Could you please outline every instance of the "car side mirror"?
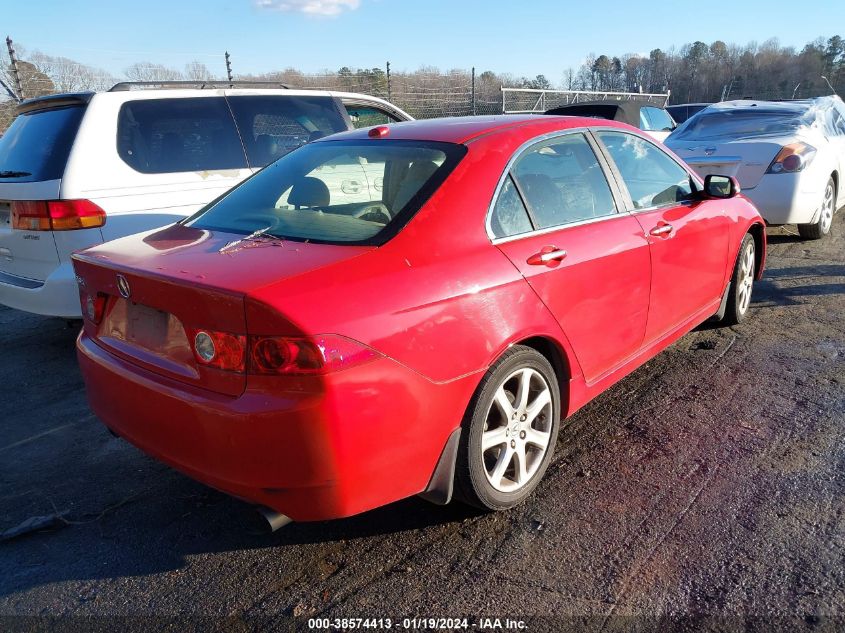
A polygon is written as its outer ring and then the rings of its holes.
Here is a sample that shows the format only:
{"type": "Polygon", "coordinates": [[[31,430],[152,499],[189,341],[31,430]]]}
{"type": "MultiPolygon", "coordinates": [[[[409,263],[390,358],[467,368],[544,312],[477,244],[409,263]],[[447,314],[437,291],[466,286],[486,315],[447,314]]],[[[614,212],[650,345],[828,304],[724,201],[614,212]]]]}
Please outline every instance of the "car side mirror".
{"type": "Polygon", "coordinates": [[[709,175],[705,177],[704,186],[704,193],[707,198],[726,199],[735,197],[741,190],[739,183],[734,177],[719,175],[709,175]]]}

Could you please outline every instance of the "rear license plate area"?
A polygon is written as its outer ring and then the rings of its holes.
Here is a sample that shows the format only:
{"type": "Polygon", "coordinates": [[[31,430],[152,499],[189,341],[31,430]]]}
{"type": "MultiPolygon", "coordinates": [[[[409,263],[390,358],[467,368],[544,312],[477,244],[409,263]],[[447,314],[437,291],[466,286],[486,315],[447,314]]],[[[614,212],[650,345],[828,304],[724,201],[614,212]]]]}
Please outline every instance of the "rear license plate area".
{"type": "Polygon", "coordinates": [[[144,305],[126,302],[126,328],[125,335],[126,341],[151,350],[158,350],[164,347],[167,341],[170,314],[144,305]]]}

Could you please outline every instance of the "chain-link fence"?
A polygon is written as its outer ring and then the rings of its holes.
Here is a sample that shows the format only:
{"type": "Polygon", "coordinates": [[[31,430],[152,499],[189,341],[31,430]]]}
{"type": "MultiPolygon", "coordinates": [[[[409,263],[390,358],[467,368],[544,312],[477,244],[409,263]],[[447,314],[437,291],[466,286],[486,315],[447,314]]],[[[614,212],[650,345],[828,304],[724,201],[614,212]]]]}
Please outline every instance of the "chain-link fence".
{"type": "MultiPolygon", "coordinates": [[[[455,71],[448,73],[429,72],[408,74],[398,73],[389,75],[380,69],[316,74],[306,74],[291,70],[259,76],[249,75],[235,75],[234,80],[263,81],[275,82],[297,89],[313,89],[361,93],[386,99],[416,118],[424,119],[438,117],[466,116],[476,114],[502,114],[502,102],[501,83],[477,79],[472,72],[455,71]]],[[[0,102],[0,131],[5,130],[14,118],[14,102],[8,99],[0,102]]],[[[37,91],[31,90],[33,84],[24,87],[24,98],[58,92],[53,85],[42,80],[37,91]]],[[[91,86],[81,86],[79,90],[90,89],[104,89],[101,85],[91,86]]],[[[226,81],[218,79],[215,83],[220,84],[226,81]]]]}
{"type": "Polygon", "coordinates": [[[550,109],[574,103],[599,100],[633,100],[642,101],[665,108],[670,94],[629,93],[606,91],[562,90],[513,88],[501,87],[502,100],[499,109],[504,113],[543,113],[550,109]]]}

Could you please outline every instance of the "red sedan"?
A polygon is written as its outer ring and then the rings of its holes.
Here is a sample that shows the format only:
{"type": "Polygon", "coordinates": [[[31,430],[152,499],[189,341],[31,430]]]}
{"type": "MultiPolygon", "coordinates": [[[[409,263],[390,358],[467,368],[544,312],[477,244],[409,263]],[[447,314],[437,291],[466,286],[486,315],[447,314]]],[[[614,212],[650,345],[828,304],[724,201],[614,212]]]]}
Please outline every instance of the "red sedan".
{"type": "Polygon", "coordinates": [[[85,316],[77,350],[92,407],[106,426],[152,456],[213,487],[303,521],[348,516],[416,494],[444,504],[454,495],[484,509],[504,509],[519,503],[537,486],[551,460],[561,420],[702,322],[716,315],[733,324],[747,316],[753,284],[764,268],[764,222],[731,178],[711,176],[704,182],[662,146],[622,123],[571,117],[503,116],[420,121],[351,132],[316,141],[288,154],[194,216],[169,227],[103,244],[73,257],[85,316]]]}

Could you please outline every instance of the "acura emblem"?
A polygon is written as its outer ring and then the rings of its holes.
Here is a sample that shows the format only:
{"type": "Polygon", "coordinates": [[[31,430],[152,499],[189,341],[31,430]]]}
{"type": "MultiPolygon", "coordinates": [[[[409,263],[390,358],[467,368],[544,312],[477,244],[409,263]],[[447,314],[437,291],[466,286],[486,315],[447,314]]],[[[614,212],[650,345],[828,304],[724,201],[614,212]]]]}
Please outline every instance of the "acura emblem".
{"type": "Polygon", "coordinates": [[[131,293],[131,289],[127,280],[123,275],[119,274],[117,276],[117,287],[121,296],[126,299],[130,298],[131,293]]]}

